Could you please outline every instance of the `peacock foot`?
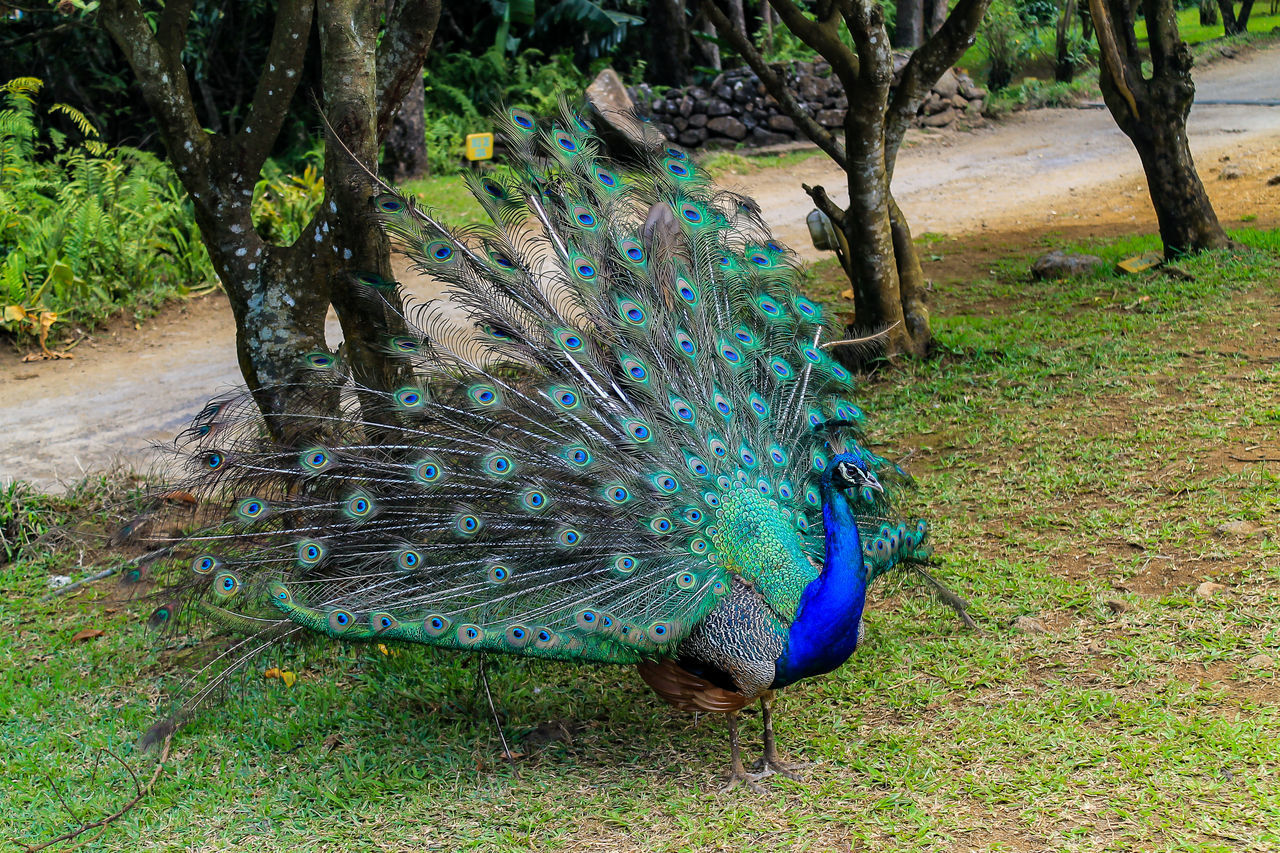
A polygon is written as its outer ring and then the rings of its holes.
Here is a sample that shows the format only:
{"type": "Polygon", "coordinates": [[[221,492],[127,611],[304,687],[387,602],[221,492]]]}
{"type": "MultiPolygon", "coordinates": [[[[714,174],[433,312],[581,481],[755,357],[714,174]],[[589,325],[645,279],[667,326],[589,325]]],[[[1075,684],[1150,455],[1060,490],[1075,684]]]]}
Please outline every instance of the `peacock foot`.
{"type": "Polygon", "coordinates": [[[812,767],[812,763],[800,763],[790,764],[782,761],[776,753],[763,755],[751,767],[751,774],[757,782],[773,775],[778,775],[796,781],[801,781],[803,777],[803,771],[812,767]]]}
{"type": "Polygon", "coordinates": [[[773,705],[775,694],[771,690],[761,697],[761,706],[763,730],[763,753],[760,759],[752,766],[756,780],[764,779],[774,774],[798,781],[802,778],[800,771],[807,769],[811,764],[788,764],[781,759],[777,752],[772,722],[773,718],[773,705]]]}
{"type": "Polygon", "coordinates": [[[758,784],[763,775],[752,773],[740,768],[731,767],[726,781],[719,789],[720,795],[729,792],[741,785],[751,792],[757,794],[764,793],[764,788],[758,784]]]}

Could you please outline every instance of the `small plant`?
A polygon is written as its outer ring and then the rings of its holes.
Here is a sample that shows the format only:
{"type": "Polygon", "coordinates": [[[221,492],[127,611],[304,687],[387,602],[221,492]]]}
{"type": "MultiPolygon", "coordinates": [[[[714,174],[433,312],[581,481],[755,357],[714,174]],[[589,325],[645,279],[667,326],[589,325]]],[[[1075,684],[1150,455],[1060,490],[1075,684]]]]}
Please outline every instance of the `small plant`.
{"type": "Polygon", "coordinates": [[[215,284],[213,270],[197,232],[186,196],[169,166],[148,153],[126,147],[110,148],[97,139],[97,130],[80,111],[65,104],[55,104],[45,112],[68,117],[81,141],[72,141],[67,134],[37,120],[36,100],[43,83],[35,78],[16,78],[0,87],[0,268],[0,329],[20,337],[38,337],[44,350],[53,323],[63,318],[91,325],[127,306],[142,310],[170,297],[215,284]]]}
{"type": "Polygon", "coordinates": [[[991,90],[1006,88],[1039,41],[1034,31],[1028,29],[1021,13],[1009,0],[996,0],[989,8],[978,35],[985,48],[989,64],[987,84],[991,90]]]}

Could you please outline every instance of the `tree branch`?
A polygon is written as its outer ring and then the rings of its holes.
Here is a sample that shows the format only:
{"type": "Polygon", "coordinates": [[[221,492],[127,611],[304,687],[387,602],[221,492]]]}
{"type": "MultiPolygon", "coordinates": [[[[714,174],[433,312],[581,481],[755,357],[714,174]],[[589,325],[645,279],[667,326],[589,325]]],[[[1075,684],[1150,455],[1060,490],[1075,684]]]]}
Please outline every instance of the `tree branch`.
{"type": "Polygon", "coordinates": [[[377,95],[378,101],[377,138],[384,139],[398,108],[415,78],[419,78],[440,18],[442,0],[402,0],[397,4],[379,45],[376,59],[377,95]]]}
{"type": "Polygon", "coordinates": [[[1128,80],[1127,64],[1121,53],[1113,22],[1110,16],[1106,0],[1089,0],[1089,5],[1100,50],[1101,61],[1105,72],[1111,77],[1117,91],[1126,102],[1134,120],[1141,120],[1136,99],[1128,80]]]}
{"type": "MultiPolygon", "coordinates": [[[[196,114],[186,73],[180,62],[182,42],[171,48],[162,45],[152,31],[137,0],[103,0],[99,8],[99,14],[105,28],[124,54],[138,81],[144,97],[165,139],[167,151],[185,185],[208,183],[207,168],[211,145],[209,137],[202,130],[196,114]]],[[[163,33],[185,37],[186,19],[171,17],[163,33]]],[[[189,12],[189,0],[179,0],[174,7],[185,5],[189,12]]]]}
{"type": "Polygon", "coordinates": [[[246,172],[256,177],[279,134],[301,79],[301,71],[307,49],[315,3],[311,0],[280,0],[271,41],[251,104],[249,119],[235,137],[235,141],[244,151],[246,160],[243,166],[246,172]]]}
{"type": "Polygon", "coordinates": [[[847,168],[847,157],[845,149],[828,130],[820,125],[803,105],[798,102],[778,72],[770,67],[745,34],[730,25],[728,18],[713,0],[709,0],[705,5],[706,12],[715,24],[720,33],[744,58],[786,115],[791,118],[808,138],[821,149],[842,169],[847,168]]]}
{"type": "Polygon", "coordinates": [[[807,45],[816,51],[826,59],[839,79],[848,96],[852,97],[858,88],[859,78],[862,68],[859,54],[850,49],[839,37],[840,16],[834,3],[820,4],[818,21],[811,21],[792,0],[768,0],[788,28],[807,45]]]}

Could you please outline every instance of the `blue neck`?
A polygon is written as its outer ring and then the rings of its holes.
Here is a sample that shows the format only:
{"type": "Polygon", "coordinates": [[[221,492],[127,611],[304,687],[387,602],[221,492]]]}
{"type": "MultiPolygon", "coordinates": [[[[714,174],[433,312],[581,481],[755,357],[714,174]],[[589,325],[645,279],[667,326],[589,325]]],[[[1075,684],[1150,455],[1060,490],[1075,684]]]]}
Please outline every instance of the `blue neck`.
{"type": "Polygon", "coordinates": [[[781,687],[803,678],[831,671],[845,662],[855,649],[865,600],[866,575],[860,538],[853,513],[843,492],[833,487],[829,472],[821,481],[826,552],[824,570],[803,592],[795,619],[789,629],[787,647],[778,662],[773,687],[781,687]]]}

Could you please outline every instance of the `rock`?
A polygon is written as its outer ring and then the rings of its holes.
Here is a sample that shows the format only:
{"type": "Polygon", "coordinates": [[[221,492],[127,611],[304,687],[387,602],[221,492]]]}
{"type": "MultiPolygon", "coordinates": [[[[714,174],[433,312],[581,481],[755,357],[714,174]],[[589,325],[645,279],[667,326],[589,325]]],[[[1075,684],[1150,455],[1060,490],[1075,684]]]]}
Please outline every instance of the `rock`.
{"type": "Polygon", "coordinates": [[[1216,528],[1216,531],[1223,535],[1251,536],[1262,532],[1262,528],[1257,524],[1247,521],[1242,521],[1238,520],[1224,523],[1216,528]]]}
{"type": "Polygon", "coordinates": [[[959,94],[968,100],[981,99],[985,99],[987,94],[986,90],[974,84],[968,74],[961,72],[956,75],[959,86],[959,94]]]}
{"type": "Polygon", "coordinates": [[[1044,623],[1038,618],[1031,616],[1023,615],[1017,617],[1011,622],[1011,626],[1016,630],[1022,633],[1033,634],[1048,634],[1048,629],[1044,623]]]}
{"type": "Polygon", "coordinates": [[[716,98],[725,101],[731,100],[733,97],[733,89],[726,85],[718,85],[713,90],[716,98]]]}
{"type": "Polygon", "coordinates": [[[985,103],[984,99],[978,98],[977,99],[969,100],[966,107],[966,115],[980,116],[982,114],[985,107],[985,103]]]}
{"type": "Polygon", "coordinates": [[[931,88],[933,92],[937,93],[942,99],[947,99],[958,94],[960,90],[960,84],[953,69],[948,68],[939,79],[931,88]]]}
{"type": "Polygon", "coordinates": [[[690,128],[679,135],[678,139],[681,144],[688,146],[697,146],[707,139],[707,130],[704,128],[690,128]]]}
{"type": "Polygon", "coordinates": [[[681,116],[677,116],[673,121],[675,127],[678,132],[682,132],[689,128],[690,120],[681,116]]]}
{"type": "Polygon", "coordinates": [[[636,117],[636,104],[627,91],[621,79],[612,68],[604,68],[595,78],[585,92],[597,131],[610,150],[616,154],[630,150],[647,147],[644,123],[636,117]]]}
{"type": "Polygon", "coordinates": [[[1218,175],[1218,180],[1234,180],[1244,177],[1244,172],[1240,167],[1235,165],[1227,165],[1222,168],[1218,175]]]}
{"type": "Polygon", "coordinates": [[[926,97],[922,103],[921,108],[925,115],[934,115],[949,108],[949,102],[936,93],[930,92],[926,97]]]}
{"type": "Polygon", "coordinates": [[[766,130],[760,126],[750,132],[750,143],[757,146],[778,145],[788,143],[793,141],[793,137],[787,135],[766,130]]]}
{"type": "Polygon", "coordinates": [[[1268,187],[1269,186],[1280,186],[1280,174],[1277,174],[1268,179],[1266,183],[1268,187]]]}
{"type": "Polygon", "coordinates": [[[1252,655],[1246,662],[1247,666],[1254,669],[1274,669],[1276,663],[1273,656],[1263,653],[1252,655]]]}
{"type": "Polygon", "coordinates": [[[818,123],[826,128],[837,128],[843,125],[845,113],[837,110],[821,110],[816,113],[815,118],[818,123]]]}
{"type": "Polygon", "coordinates": [[[625,86],[618,74],[611,68],[605,68],[599,72],[586,90],[586,98],[595,110],[607,119],[614,113],[632,113],[636,104],[628,94],[625,86]]]}
{"type": "Polygon", "coordinates": [[[660,131],[667,139],[672,140],[677,139],[679,133],[673,125],[668,123],[659,123],[657,126],[660,131]]]}
{"type": "Polygon", "coordinates": [[[958,116],[958,112],[953,108],[949,106],[943,111],[932,115],[927,115],[920,119],[921,125],[926,127],[943,128],[955,122],[958,116]]]}
{"type": "Polygon", "coordinates": [[[1117,599],[1112,599],[1105,602],[1106,605],[1113,613],[1118,614],[1131,611],[1133,608],[1128,602],[1117,599]]]}
{"type": "Polygon", "coordinates": [[[779,115],[774,115],[768,119],[767,124],[770,129],[781,132],[794,134],[796,130],[795,122],[789,116],[779,115]]]}
{"type": "Polygon", "coordinates": [[[1196,595],[1202,598],[1212,598],[1216,593],[1228,589],[1225,585],[1209,581],[1205,581],[1198,586],[1195,591],[1196,595]]]}
{"type": "Polygon", "coordinates": [[[730,115],[733,111],[732,106],[725,100],[716,99],[709,102],[707,114],[712,117],[730,115]]]}
{"type": "Polygon", "coordinates": [[[1032,277],[1036,280],[1053,280],[1083,275],[1087,274],[1094,269],[1105,265],[1105,261],[1097,256],[1081,254],[1069,254],[1059,250],[1054,250],[1037,259],[1031,266],[1032,277]]]}
{"type": "Polygon", "coordinates": [[[682,116],[687,117],[692,114],[694,105],[694,100],[687,96],[680,99],[678,107],[678,111],[682,116]]]}
{"type": "Polygon", "coordinates": [[[722,116],[709,120],[706,127],[711,132],[737,140],[743,139],[747,133],[747,129],[743,123],[737,119],[730,116],[722,116]]]}
{"type": "Polygon", "coordinates": [[[948,101],[950,105],[962,111],[967,110],[969,102],[964,98],[957,94],[950,97],[948,101]]]}
{"type": "Polygon", "coordinates": [[[690,127],[702,127],[706,125],[708,121],[707,115],[699,113],[696,113],[687,120],[690,127]]]}

